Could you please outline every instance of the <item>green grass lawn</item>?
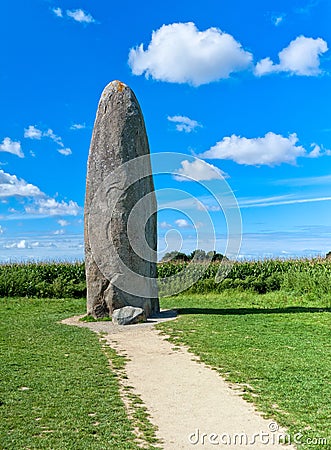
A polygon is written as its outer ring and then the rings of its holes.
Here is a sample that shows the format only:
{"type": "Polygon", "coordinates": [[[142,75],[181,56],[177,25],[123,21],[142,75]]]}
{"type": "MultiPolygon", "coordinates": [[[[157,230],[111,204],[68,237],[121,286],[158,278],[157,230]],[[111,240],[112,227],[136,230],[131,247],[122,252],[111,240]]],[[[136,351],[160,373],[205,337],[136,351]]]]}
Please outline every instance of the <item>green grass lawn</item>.
{"type": "MultiPolygon", "coordinates": [[[[86,329],[56,323],[66,317],[84,313],[85,309],[85,300],[70,299],[44,299],[40,300],[7,298],[0,300],[1,327],[0,406],[0,448],[8,450],[19,449],[82,449],[86,450],[133,449],[141,448],[135,442],[132,430],[139,419],[145,428],[145,433],[153,442],[153,428],[149,426],[143,413],[136,412],[137,419],[133,422],[129,420],[119,394],[118,379],[115,373],[110,370],[108,359],[96,334],[86,329]]],[[[108,356],[112,357],[116,366],[116,354],[109,349],[108,356]]]]}
{"type": "Polygon", "coordinates": [[[164,308],[179,308],[179,319],[157,326],[170,336],[173,342],[186,345],[207,364],[215,368],[229,381],[241,384],[245,392],[244,397],[257,405],[258,409],[288,428],[291,434],[302,433],[302,437],[296,438],[304,444],[298,448],[311,449],[331,449],[331,319],[330,296],[315,300],[312,296],[292,297],[279,292],[262,295],[245,292],[228,291],[220,294],[190,295],[181,295],[161,301],[164,308]],[[316,441],[321,438],[327,439],[327,443],[316,441]]]}
{"type": "MultiPolygon", "coordinates": [[[[71,327],[57,323],[63,318],[85,312],[85,299],[21,299],[5,298],[0,301],[1,326],[0,407],[0,448],[5,450],[20,449],[138,449],[132,430],[139,422],[149,446],[153,448],[153,427],[148,423],[143,407],[134,411],[129,419],[120,397],[118,388],[123,362],[111,349],[105,350],[97,335],[84,328],[71,327]],[[114,370],[110,369],[107,356],[113,361],[114,370]]],[[[288,428],[292,434],[302,433],[301,443],[311,439],[328,438],[328,444],[307,444],[301,448],[314,450],[331,448],[330,426],[331,410],[331,307],[330,295],[316,299],[314,295],[292,296],[279,291],[263,295],[248,292],[228,291],[220,294],[184,295],[162,300],[162,307],[179,308],[178,320],[159,325],[177,343],[185,344],[206,363],[214,367],[227,379],[244,386],[246,399],[256,402],[259,409],[288,428]]],[[[131,391],[132,402],[138,406],[142,403],[131,391]]]]}

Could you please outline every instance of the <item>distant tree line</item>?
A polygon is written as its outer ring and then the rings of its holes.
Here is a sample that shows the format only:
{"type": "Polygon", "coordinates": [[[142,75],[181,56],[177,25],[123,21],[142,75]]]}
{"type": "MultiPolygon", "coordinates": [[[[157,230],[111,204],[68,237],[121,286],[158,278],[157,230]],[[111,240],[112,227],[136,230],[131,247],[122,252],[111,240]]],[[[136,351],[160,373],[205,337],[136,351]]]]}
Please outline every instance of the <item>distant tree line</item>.
{"type": "Polygon", "coordinates": [[[161,262],[168,262],[172,261],[172,262],[176,261],[181,262],[188,262],[194,259],[200,261],[208,260],[212,262],[221,262],[224,258],[224,260],[228,260],[228,258],[220,253],[213,251],[206,252],[200,249],[196,249],[188,255],[182,252],[176,251],[169,252],[165,254],[161,260],[161,262]]]}

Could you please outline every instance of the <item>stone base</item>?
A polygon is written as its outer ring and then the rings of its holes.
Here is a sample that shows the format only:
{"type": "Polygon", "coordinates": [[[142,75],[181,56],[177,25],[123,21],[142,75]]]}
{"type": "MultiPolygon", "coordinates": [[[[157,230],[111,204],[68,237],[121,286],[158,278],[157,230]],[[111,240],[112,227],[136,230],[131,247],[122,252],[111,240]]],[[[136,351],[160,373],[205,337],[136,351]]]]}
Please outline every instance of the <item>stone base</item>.
{"type": "Polygon", "coordinates": [[[126,306],[126,307],[121,308],[114,311],[112,315],[113,322],[119,325],[128,325],[140,323],[145,322],[147,321],[146,314],[144,310],[145,309],[130,306],[126,306]]]}

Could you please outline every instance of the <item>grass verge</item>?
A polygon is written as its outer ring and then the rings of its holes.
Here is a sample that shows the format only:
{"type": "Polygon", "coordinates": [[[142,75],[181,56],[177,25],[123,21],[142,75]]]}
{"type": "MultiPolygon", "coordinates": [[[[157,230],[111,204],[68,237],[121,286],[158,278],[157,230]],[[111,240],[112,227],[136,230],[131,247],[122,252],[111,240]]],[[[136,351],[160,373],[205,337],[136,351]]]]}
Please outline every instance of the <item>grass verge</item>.
{"type": "Polygon", "coordinates": [[[260,411],[264,412],[266,416],[274,418],[282,425],[287,427],[292,437],[296,435],[297,441],[301,443],[298,448],[313,450],[331,448],[330,424],[331,410],[331,320],[330,296],[318,299],[307,296],[296,297],[277,292],[261,295],[247,292],[229,291],[225,293],[197,295],[182,295],[162,300],[162,308],[177,308],[180,316],[177,320],[158,325],[163,332],[169,335],[172,342],[185,345],[204,362],[218,370],[228,381],[241,384],[246,399],[255,403],[260,411]]]}
{"type": "Polygon", "coordinates": [[[100,318],[97,319],[90,315],[85,315],[79,319],[79,321],[84,322],[93,322],[108,321],[112,321],[112,317],[108,317],[108,316],[100,318]]]}
{"type": "MultiPolygon", "coordinates": [[[[119,393],[119,382],[116,369],[116,355],[110,348],[108,353],[102,348],[97,335],[86,329],[56,323],[66,317],[83,313],[85,309],[85,300],[75,299],[66,299],[46,300],[5,298],[0,301],[1,327],[1,346],[2,362],[0,368],[1,389],[0,398],[0,449],[84,449],[103,450],[112,448],[121,449],[139,449],[133,430],[137,425],[134,421],[129,419],[119,393]],[[110,370],[108,356],[112,359],[114,367],[110,370]]],[[[147,433],[152,429],[145,418],[143,422],[147,433]]],[[[154,437],[149,432],[149,442],[154,437]]],[[[146,448],[155,448],[148,444],[146,448]]]]}

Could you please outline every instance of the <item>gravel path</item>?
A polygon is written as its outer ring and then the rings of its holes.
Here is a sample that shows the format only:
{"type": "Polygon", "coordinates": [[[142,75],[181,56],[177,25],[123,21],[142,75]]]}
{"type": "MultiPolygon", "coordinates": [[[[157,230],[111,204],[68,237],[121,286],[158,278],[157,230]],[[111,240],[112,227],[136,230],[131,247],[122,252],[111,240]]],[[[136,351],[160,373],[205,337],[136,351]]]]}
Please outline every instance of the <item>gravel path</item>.
{"type": "Polygon", "coordinates": [[[96,332],[108,333],[103,337],[121,354],[127,356],[126,373],[128,377],[128,384],[132,385],[145,404],[151,416],[151,420],[158,428],[157,436],[163,441],[162,448],[166,450],[187,449],[222,449],[233,450],[237,449],[256,450],[272,449],[276,450],[295,449],[291,445],[285,446],[278,444],[278,435],[286,432],[273,421],[264,419],[251,404],[243,400],[239,391],[232,388],[216,372],[198,361],[184,348],[176,349],[160,335],[153,325],[174,318],[171,314],[164,312],[161,318],[140,325],[119,326],[109,322],[93,322],[89,323],[79,322],[79,317],[63,320],[64,324],[87,327],[96,332]]]}

